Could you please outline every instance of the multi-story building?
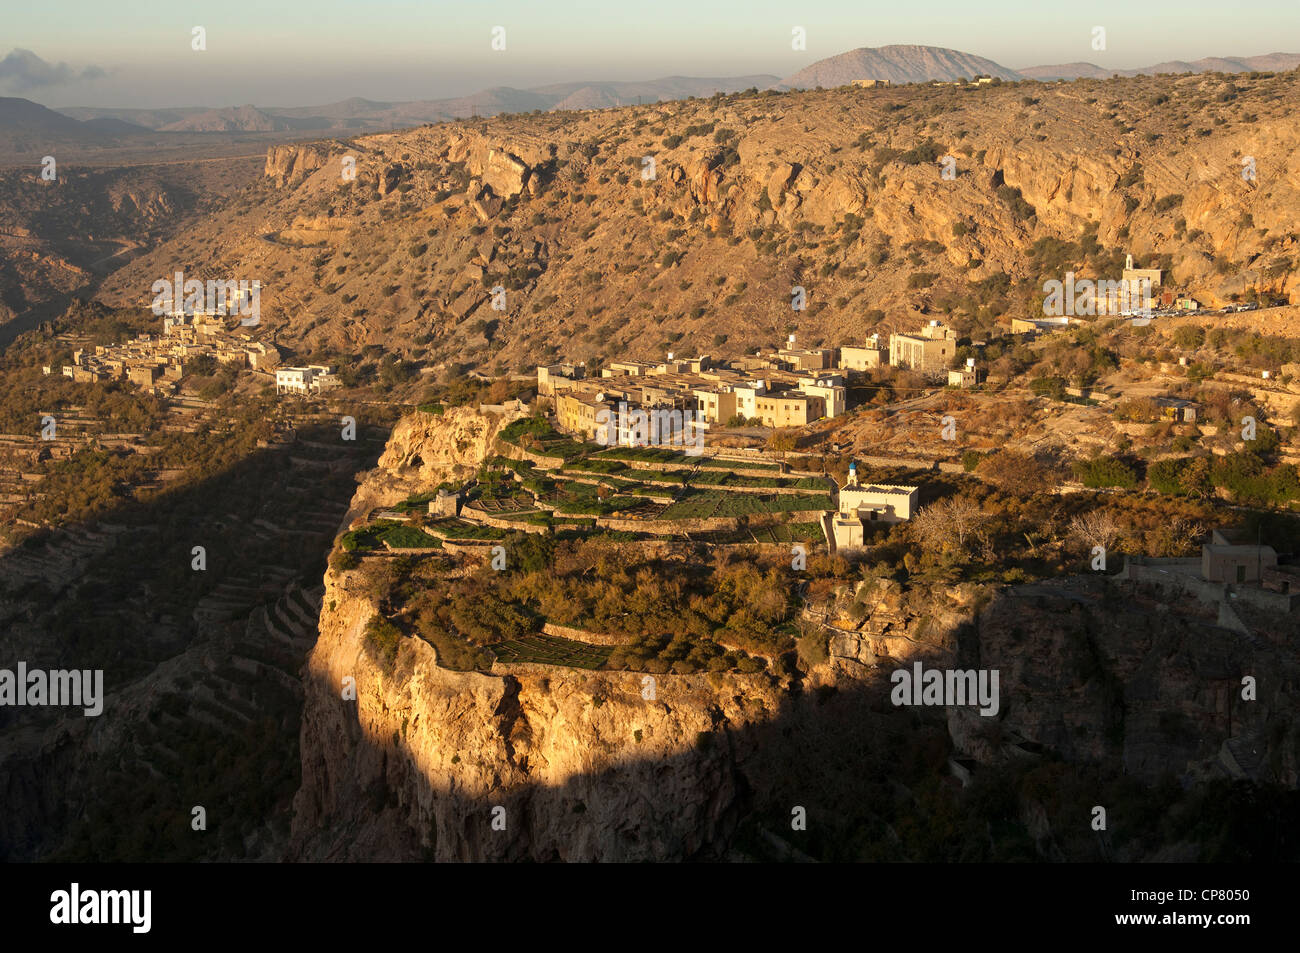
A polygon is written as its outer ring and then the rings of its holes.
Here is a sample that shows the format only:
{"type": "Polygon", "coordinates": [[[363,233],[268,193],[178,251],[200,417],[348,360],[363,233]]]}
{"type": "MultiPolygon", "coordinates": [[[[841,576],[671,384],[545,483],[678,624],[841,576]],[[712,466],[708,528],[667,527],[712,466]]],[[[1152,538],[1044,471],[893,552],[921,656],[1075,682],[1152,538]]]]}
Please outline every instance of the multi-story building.
{"type": "Polygon", "coordinates": [[[724,385],[717,388],[703,388],[692,390],[696,400],[697,412],[701,420],[707,423],[725,423],[737,415],[737,396],[729,386],[724,385]]]}
{"type": "Polygon", "coordinates": [[[294,394],[305,395],[322,391],[341,384],[332,368],[324,365],[309,365],[304,367],[295,367],[277,368],[276,373],[276,389],[279,394],[294,394]]]}
{"type": "Polygon", "coordinates": [[[759,418],[765,426],[776,428],[803,426],[826,415],[824,398],[814,395],[792,392],[766,393],[755,396],[755,412],[751,415],[759,418]]]}
{"type": "Polygon", "coordinates": [[[905,334],[895,333],[890,335],[890,362],[893,366],[910,368],[932,377],[943,377],[956,353],[956,333],[936,320],[932,321],[917,334],[905,334]]]}
{"type": "Polygon", "coordinates": [[[555,412],[560,426],[569,432],[582,435],[584,439],[595,440],[597,433],[607,425],[596,420],[601,410],[612,411],[612,405],[605,400],[573,393],[561,393],[556,396],[555,412]]]}
{"type": "Polygon", "coordinates": [[[558,390],[570,388],[577,381],[585,378],[585,366],[565,363],[538,366],[537,370],[538,380],[538,395],[543,396],[554,396],[558,390]]]}
{"type": "Polygon", "coordinates": [[[865,346],[856,346],[848,345],[840,347],[839,368],[846,370],[862,371],[878,367],[886,363],[887,349],[881,346],[878,335],[874,334],[867,339],[865,346]]]}
{"type": "Polygon", "coordinates": [[[832,418],[842,415],[847,409],[846,390],[843,377],[839,375],[826,375],[813,378],[801,378],[797,384],[798,390],[805,394],[820,398],[823,403],[825,417],[832,418]]]}

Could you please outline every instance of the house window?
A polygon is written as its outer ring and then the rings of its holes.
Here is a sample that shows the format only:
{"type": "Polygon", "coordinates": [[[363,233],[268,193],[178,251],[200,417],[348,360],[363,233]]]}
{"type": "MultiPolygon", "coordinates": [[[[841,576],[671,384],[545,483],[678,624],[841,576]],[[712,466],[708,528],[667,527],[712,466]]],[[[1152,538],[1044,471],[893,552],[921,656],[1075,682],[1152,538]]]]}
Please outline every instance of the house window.
{"type": "Polygon", "coordinates": [[[1236,568],[1236,581],[1243,584],[1246,580],[1245,574],[1247,568],[1243,565],[1238,565],[1236,568]]]}

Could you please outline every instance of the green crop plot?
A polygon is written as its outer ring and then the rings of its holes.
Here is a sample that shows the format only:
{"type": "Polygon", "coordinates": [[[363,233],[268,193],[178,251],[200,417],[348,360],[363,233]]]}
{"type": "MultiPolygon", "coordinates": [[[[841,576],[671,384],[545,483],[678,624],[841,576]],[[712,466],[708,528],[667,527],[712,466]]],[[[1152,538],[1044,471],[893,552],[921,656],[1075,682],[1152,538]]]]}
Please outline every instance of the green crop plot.
{"type": "Polygon", "coordinates": [[[613,647],[597,646],[564,638],[539,633],[487,646],[502,663],[520,662],[557,665],[583,669],[598,669],[607,663],[613,647]]]}

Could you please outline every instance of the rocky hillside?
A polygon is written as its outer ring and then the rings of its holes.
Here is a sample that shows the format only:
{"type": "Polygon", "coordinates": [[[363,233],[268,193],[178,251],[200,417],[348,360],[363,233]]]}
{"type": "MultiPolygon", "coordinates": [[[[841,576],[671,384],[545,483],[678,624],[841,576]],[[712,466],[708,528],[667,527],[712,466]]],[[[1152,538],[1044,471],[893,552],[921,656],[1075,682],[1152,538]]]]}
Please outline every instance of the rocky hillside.
{"type": "Polygon", "coordinates": [[[175,235],[193,215],[202,215],[247,185],[258,169],[250,160],[241,158],[90,169],[75,158],[76,153],[54,150],[56,180],[43,181],[39,154],[25,168],[0,171],[0,191],[6,198],[0,205],[0,347],[17,331],[31,328],[36,320],[58,316],[74,293],[92,291],[98,279],[138,252],[175,235]],[[18,316],[21,326],[5,327],[18,316]]]}
{"type": "Polygon", "coordinates": [[[1164,264],[1170,287],[1213,305],[1252,290],[1281,297],[1295,291],[1298,241],[1292,214],[1300,201],[1296,73],[1276,75],[1162,77],[959,89],[923,87],[746,94],[585,113],[515,116],[271,150],[261,181],[181,235],[115,273],[103,290],[110,303],[147,305],[152,282],[181,268],[200,277],[261,278],[263,322],[299,352],[356,365],[369,346],[424,364],[523,370],[545,358],[652,357],[668,347],[728,356],[799,330],[802,341],[838,343],[945,313],[962,330],[985,328],[1036,307],[1044,281],[1072,269],[1081,275],[1116,276],[1127,251],[1141,264],[1164,264]],[[791,287],[807,290],[807,310],[791,310],[791,287]],[[356,180],[344,177],[343,157],[355,157],[356,180]],[[941,176],[945,154],[956,177],[941,176]]]}

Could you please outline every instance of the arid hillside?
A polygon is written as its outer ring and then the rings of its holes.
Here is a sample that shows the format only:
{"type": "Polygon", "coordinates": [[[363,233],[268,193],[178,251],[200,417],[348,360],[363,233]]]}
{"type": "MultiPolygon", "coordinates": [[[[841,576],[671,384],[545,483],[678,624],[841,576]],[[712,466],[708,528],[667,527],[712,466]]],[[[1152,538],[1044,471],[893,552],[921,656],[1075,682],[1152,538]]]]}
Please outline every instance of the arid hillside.
{"type": "Polygon", "coordinates": [[[879,325],[898,327],[943,314],[965,334],[1036,308],[1045,280],[1065,273],[1117,278],[1127,251],[1142,265],[1165,266],[1167,286],[1211,305],[1255,293],[1275,299],[1294,293],[1300,178],[1297,72],[954,87],[752,93],[612,110],[513,116],[271,150],[263,178],[224,207],[110,277],[102,292],[110,304],[148,304],[152,282],[179,269],[196,278],[260,278],[263,321],[300,354],[352,362],[368,346],[429,365],[451,363],[494,370],[522,369],[544,358],[655,357],[667,346],[726,356],[799,330],[803,343],[850,341],[879,325]],[[807,309],[792,310],[792,287],[806,289],[807,309]],[[345,177],[343,157],[355,157],[355,180],[345,177]]]}
{"type": "Polygon", "coordinates": [[[257,170],[252,159],[237,157],[187,159],[114,167],[88,165],[76,151],[55,150],[54,180],[43,180],[39,154],[25,167],[0,171],[0,192],[6,199],[0,206],[0,345],[39,320],[61,314],[72,294],[92,292],[95,281],[138,252],[186,229],[189,217],[203,215],[245,186],[257,170]]]}

